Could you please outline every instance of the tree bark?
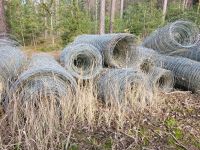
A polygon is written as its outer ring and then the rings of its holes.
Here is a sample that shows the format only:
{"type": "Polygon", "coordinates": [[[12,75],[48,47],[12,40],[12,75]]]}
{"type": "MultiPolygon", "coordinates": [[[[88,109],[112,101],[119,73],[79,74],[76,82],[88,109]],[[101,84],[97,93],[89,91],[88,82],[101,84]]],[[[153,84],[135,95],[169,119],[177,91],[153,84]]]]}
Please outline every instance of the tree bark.
{"type": "Polygon", "coordinates": [[[164,0],[163,7],[163,16],[162,20],[163,18],[163,24],[165,21],[167,10],[168,0],[164,0]]]}
{"type": "Polygon", "coordinates": [[[99,1],[97,0],[95,0],[95,32],[97,35],[98,31],[98,15],[99,1]]]}
{"type": "Polygon", "coordinates": [[[124,0],[121,0],[121,2],[120,6],[121,4],[120,9],[120,17],[122,20],[123,16],[124,6],[124,0]]]}
{"type": "Polygon", "coordinates": [[[197,14],[199,14],[200,8],[200,0],[199,0],[198,4],[199,2],[197,10],[197,14]]]}
{"type": "Polygon", "coordinates": [[[4,34],[7,33],[7,26],[5,17],[4,6],[4,0],[0,0],[0,34],[4,34]]]}
{"type": "Polygon", "coordinates": [[[115,16],[115,10],[116,0],[112,0],[111,4],[111,8],[110,19],[110,33],[113,33],[113,29],[115,16]]]}
{"type": "Polygon", "coordinates": [[[51,28],[51,32],[52,44],[54,47],[55,43],[54,31],[53,18],[53,14],[51,12],[50,20],[51,28]]]}
{"type": "Polygon", "coordinates": [[[101,0],[100,7],[100,34],[104,34],[105,32],[105,0],[101,0]]]}

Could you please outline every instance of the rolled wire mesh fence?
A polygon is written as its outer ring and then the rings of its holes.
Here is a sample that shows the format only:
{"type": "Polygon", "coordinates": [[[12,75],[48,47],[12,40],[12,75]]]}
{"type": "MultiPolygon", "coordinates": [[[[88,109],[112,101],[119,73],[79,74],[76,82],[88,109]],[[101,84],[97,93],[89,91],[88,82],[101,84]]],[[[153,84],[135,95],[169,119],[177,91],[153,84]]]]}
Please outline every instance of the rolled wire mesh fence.
{"type": "Polygon", "coordinates": [[[199,91],[200,89],[200,63],[187,58],[181,57],[166,56],[164,55],[159,54],[156,52],[154,50],[141,47],[139,47],[139,50],[141,55],[144,54],[145,56],[149,56],[148,55],[154,59],[156,64],[156,66],[161,67],[168,70],[172,71],[175,77],[175,84],[180,87],[185,89],[195,91],[199,91]]]}
{"type": "Polygon", "coordinates": [[[151,96],[152,92],[148,86],[146,82],[145,76],[141,72],[136,69],[130,68],[127,69],[105,69],[99,76],[95,81],[97,82],[96,85],[98,93],[99,98],[104,102],[107,103],[126,103],[128,100],[131,104],[132,103],[139,101],[144,104],[150,101],[151,101],[151,96]]]}
{"type": "MultiPolygon", "coordinates": [[[[137,67],[139,64],[139,69],[147,76],[148,83],[154,90],[158,90],[164,92],[169,92],[173,90],[174,82],[174,77],[172,72],[168,70],[157,67],[156,68],[157,63],[156,61],[157,57],[159,57],[158,53],[153,50],[143,47],[139,46],[134,49],[134,51],[135,51],[133,56],[131,58],[132,63],[130,64],[138,64],[137,67]]],[[[132,67],[136,67],[134,66],[132,65],[132,67]]]]}
{"type": "Polygon", "coordinates": [[[92,45],[96,47],[98,51],[102,54],[104,62],[105,65],[115,67],[122,67],[126,66],[129,62],[130,58],[128,57],[130,56],[132,52],[132,48],[135,47],[136,42],[135,41],[135,36],[131,34],[119,33],[117,34],[113,34],[95,35],[83,35],[79,36],[75,39],[74,43],[87,43],[92,45]]]}
{"type": "Polygon", "coordinates": [[[58,100],[66,96],[73,97],[75,93],[77,88],[77,84],[74,78],[62,67],[58,64],[54,58],[46,54],[37,54],[32,57],[32,58],[28,67],[26,71],[21,74],[18,79],[13,85],[10,90],[10,94],[5,104],[7,106],[9,99],[13,98],[13,96],[17,97],[21,100],[23,101],[27,101],[31,99],[33,100],[37,100],[43,98],[51,99],[52,97],[58,100]]]}
{"type": "Polygon", "coordinates": [[[60,61],[63,66],[75,77],[81,79],[90,79],[96,76],[102,70],[103,66],[103,61],[101,53],[97,50],[97,48],[90,44],[84,43],[82,44],[71,44],[66,47],[63,51],[60,57],[60,61]]]}
{"type": "Polygon", "coordinates": [[[169,70],[163,69],[158,67],[154,67],[150,73],[149,74],[149,83],[153,89],[157,91],[157,90],[160,91],[167,93],[165,92],[171,92],[173,90],[174,84],[174,77],[173,73],[169,70]]]}
{"type": "Polygon", "coordinates": [[[162,54],[169,54],[175,51],[177,51],[194,47],[196,46],[199,40],[199,30],[197,26],[194,23],[187,21],[178,20],[163,27],[158,29],[151,34],[150,36],[145,39],[142,45],[145,47],[153,49],[162,54]]]}
{"type": "Polygon", "coordinates": [[[175,77],[176,85],[179,87],[196,92],[200,90],[200,63],[186,58],[180,57],[165,56],[162,56],[158,57],[158,62],[157,64],[166,69],[170,70],[174,73],[175,77]]]}
{"type": "Polygon", "coordinates": [[[1,45],[0,43],[0,101],[3,99],[7,91],[12,83],[16,80],[18,76],[23,70],[24,66],[26,63],[26,57],[22,51],[17,47],[9,45],[1,45]]]}
{"type": "Polygon", "coordinates": [[[0,45],[5,45],[16,46],[20,46],[20,44],[19,43],[13,35],[5,33],[0,33],[0,45]]]}
{"type": "Polygon", "coordinates": [[[176,51],[172,53],[170,53],[170,56],[179,56],[188,58],[196,61],[200,61],[200,42],[198,45],[190,48],[177,51],[176,51]]]}

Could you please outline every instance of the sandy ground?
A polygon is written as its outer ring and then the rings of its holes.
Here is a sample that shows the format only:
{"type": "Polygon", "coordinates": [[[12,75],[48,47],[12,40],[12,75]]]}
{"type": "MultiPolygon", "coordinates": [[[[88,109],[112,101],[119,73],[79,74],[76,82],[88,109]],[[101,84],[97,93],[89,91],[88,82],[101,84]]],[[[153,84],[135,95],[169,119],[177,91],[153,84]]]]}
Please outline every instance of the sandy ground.
{"type": "Polygon", "coordinates": [[[30,58],[33,54],[38,53],[46,53],[53,56],[57,59],[59,59],[59,57],[62,51],[58,50],[58,51],[47,52],[43,52],[30,50],[28,49],[29,50],[24,50],[25,54],[30,58]]]}

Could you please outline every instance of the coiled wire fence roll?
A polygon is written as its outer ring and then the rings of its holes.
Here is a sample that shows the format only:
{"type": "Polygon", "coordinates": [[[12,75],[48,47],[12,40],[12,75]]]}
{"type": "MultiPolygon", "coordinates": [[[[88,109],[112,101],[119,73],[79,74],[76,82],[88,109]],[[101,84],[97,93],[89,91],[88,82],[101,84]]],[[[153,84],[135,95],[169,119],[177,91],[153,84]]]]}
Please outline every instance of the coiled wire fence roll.
{"type": "Polygon", "coordinates": [[[164,69],[159,67],[154,67],[150,73],[149,72],[148,79],[149,83],[153,89],[157,91],[157,90],[160,91],[167,93],[165,92],[171,92],[173,90],[174,84],[174,77],[173,73],[169,70],[164,69]]]}
{"type": "Polygon", "coordinates": [[[101,53],[96,49],[93,45],[85,43],[80,43],[82,44],[71,44],[66,47],[61,54],[60,59],[61,64],[75,77],[81,79],[90,79],[96,76],[102,70],[103,66],[103,62],[101,53]]]}
{"type": "Polygon", "coordinates": [[[123,67],[129,64],[129,60],[130,60],[129,56],[130,56],[132,52],[132,48],[135,47],[136,42],[135,41],[135,36],[131,34],[121,33],[117,33],[119,34],[112,34],[94,35],[83,35],[79,36],[75,39],[74,43],[87,43],[92,45],[96,47],[99,52],[101,52],[102,55],[104,60],[104,64],[108,66],[117,67],[123,67]]]}
{"type": "Polygon", "coordinates": [[[23,70],[24,66],[26,62],[26,57],[22,51],[21,51],[19,47],[12,46],[10,45],[1,45],[0,43],[0,102],[3,100],[7,92],[7,91],[12,83],[16,80],[18,76],[23,70]]]}
{"type": "Polygon", "coordinates": [[[187,21],[178,20],[163,27],[158,29],[151,34],[150,35],[150,36],[145,39],[142,45],[145,47],[153,49],[162,54],[169,54],[175,52],[173,51],[177,51],[190,48],[196,46],[199,40],[199,30],[197,26],[194,23],[187,21]]]}
{"type": "Polygon", "coordinates": [[[131,56],[131,62],[132,66],[129,67],[135,67],[139,66],[138,69],[142,71],[147,77],[148,82],[151,87],[155,90],[158,90],[164,92],[169,92],[173,90],[174,82],[174,77],[172,72],[168,70],[157,67],[156,66],[156,56],[159,54],[153,50],[144,47],[138,46],[133,49],[134,51],[133,56],[131,56]]]}
{"type": "Polygon", "coordinates": [[[142,53],[147,56],[150,55],[155,61],[156,62],[156,66],[161,67],[168,70],[172,71],[175,77],[175,84],[179,87],[183,88],[184,89],[190,90],[195,92],[200,90],[200,63],[187,58],[181,57],[166,56],[164,55],[159,54],[155,51],[154,50],[141,47],[139,48],[141,55],[142,53]]]}
{"type": "MultiPolygon", "coordinates": [[[[31,99],[33,100],[37,100],[43,98],[48,98],[48,99],[52,97],[58,100],[65,97],[66,96],[73,97],[75,93],[77,88],[77,84],[74,78],[61,66],[60,66],[52,56],[45,54],[41,53],[43,54],[35,54],[32,58],[28,67],[26,71],[21,74],[18,79],[13,85],[10,91],[11,94],[9,98],[11,99],[14,96],[18,98],[23,101],[26,101],[31,99]]],[[[8,98],[6,104],[7,105],[8,103],[8,98]]]]}
{"type": "Polygon", "coordinates": [[[198,45],[190,48],[177,51],[174,52],[169,55],[173,56],[179,56],[188,58],[196,61],[200,61],[200,42],[198,45]]]}
{"type": "Polygon", "coordinates": [[[0,45],[5,45],[16,46],[20,46],[19,42],[18,42],[14,36],[9,34],[4,33],[0,33],[0,45]]]}
{"type": "Polygon", "coordinates": [[[148,85],[144,77],[143,73],[142,73],[136,69],[130,68],[126,68],[128,69],[105,69],[99,76],[95,81],[97,82],[96,84],[97,90],[98,95],[101,100],[106,103],[113,103],[111,102],[118,103],[122,103],[126,101],[126,100],[131,101],[143,101],[147,102],[148,95],[150,99],[150,88],[148,91],[148,94],[144,92],[147,92],[147,90],[145,90],[148,85]]]}
{"type": "Polygon", "coordinates": [[[189,59],[187,58],[180,57],[166,56],[161,56],[159,57],[158,58],[158,62],[157,64],[166,69],[170,70],[174,73],[177,86],[187,90],[190,90],[196,92],[200,90],[200,63],[189,59]]]}

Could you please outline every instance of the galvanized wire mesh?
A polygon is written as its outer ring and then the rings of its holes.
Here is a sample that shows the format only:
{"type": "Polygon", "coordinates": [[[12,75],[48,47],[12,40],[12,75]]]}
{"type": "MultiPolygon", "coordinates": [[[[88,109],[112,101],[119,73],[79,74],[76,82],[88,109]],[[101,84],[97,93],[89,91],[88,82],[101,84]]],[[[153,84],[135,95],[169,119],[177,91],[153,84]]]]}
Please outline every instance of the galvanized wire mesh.
{"type": "Polygon", "coordinates": [[[199,91],[200,89],[200,63],[189,59],[187,58],[179,57],[167,56],[159,54],[156,52],[154,50],[140,47],[140,53],[146,55],[144,56],[148,56],[148,55],[154,59],[156,64],[156,66],[161,67],[168,70],[172,71],[175,77],[175,84],[182,88],[189,90],[195,91],[199,91]]]}
{"type": "MultiPolygon", "coordinates": [[[[129,69],[105,69],[97,79],[96,78],[97,84],[97,88],[98,94],[100,99],[107,103],[113,102],[117,102],[121,103],[127,100],[132,101],[132,100],[139,101],[147,101],[147,93],[145,93],[147,85],[143,74],[139,71],[132,68],[127,68],[129,69]]],[[[149,90],[150,92],[150,87],[149,90]]]]}
{"type": "Polygon", "coordinates": [[[157,51],[162,54],[168,54],[172,52],[181,50],[189,48],[196,46],[199,40],[199,30],[197,26],[194,23],[187,21],[178,20],[163,27],[158,29],[155,31],[148,37],[144,40],[143,45],[145,47],[153,49],[157,51]]]}
{"type": "Polygon", "coordinates": [[[200,89],[200,63],[186,58],[180,57],[165,56],[161,56],[159,57],[158,58],[158,65],[159,65],[166,69],[170,70],[174,73],[176,82],[176,85],[185,89],[195,91],[199,91],[200,89]]]}
{"type": "MultiPolygon", "coordinates": [[[[27,70],[19,76],[18,80],[14,83],[10,91],[11,92],[11,98],[13,97],[12,96],[16,96],[22,100],[24,101],[32,99],[35,100],[39,99],[42,97],[48,98],[53,96],[59,100],[61,98],[67,96],[72,96],[76,93],[77,84],[74,78],[62,67],[56,62],[54,58],[46,54],[38,54],[33,56],[31,60],[27,70]]],[[[7,101],[6,105],[9,102],[7,101]]]]}
{"type": "Polygon", "coordinates": [[[96,35],[83,35],[79,36],[75,39],[74,43],[87,43],[92,45],[95,46],[102,55],[104,60],[105,65],[111,66],[114,67],[121,67],[126,66],[129,62],[130,58],[128,57],[131,56],[133,46],[134,48],[135,46],[135,36],[131,34],[120,33],[116,34],[112,34],[96,35]]]}
{"type": "Polygon", "coordinates": [[[179,56],[188,58],[196,61],[200,61],[200,44],[197,44],[199,45],[190,48],[177,51],[176,51],[172,53],[169,54],[172,56],[179,56]]]}
{"type": "Polygon", "coordinates": [[[83,44],[72,44],[67,46],[63,51],[60,58],[61,64],[75,77],[81,79],[90,79],[96,76],[102,70],[103,64],[102,56],[100,52],[94,46],[90,44],[85,44],[85,43],[83,44]]]}
{"type": "Polygon", "coordinates": [[[164,92],[171,92],[173,90],[174,84],[174,76],[172,72],[168,70],[157,67],[154,67],[150,73],[149,74],[149,83],[154,90],[158,90],[164,92]]]}
{"type": "Polygon", "coordinates": [[[6,90],[10,88],[9,87],[15,80],[22,71],[24,66],[26,62],[26,57],[22,51],[21,52],[20,48],[6,45],[0,45],[0,87],[0,93],[5,94],[6,90]]]}
{"type": "Polygon", "coordinates": [[[20,46],[19,42],[18,42],[14,36],[6,33],[0,33],[0,45],[5,45],[16,46],[20,46]]]}

